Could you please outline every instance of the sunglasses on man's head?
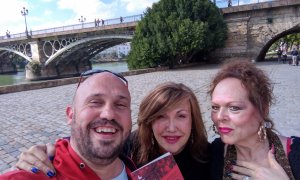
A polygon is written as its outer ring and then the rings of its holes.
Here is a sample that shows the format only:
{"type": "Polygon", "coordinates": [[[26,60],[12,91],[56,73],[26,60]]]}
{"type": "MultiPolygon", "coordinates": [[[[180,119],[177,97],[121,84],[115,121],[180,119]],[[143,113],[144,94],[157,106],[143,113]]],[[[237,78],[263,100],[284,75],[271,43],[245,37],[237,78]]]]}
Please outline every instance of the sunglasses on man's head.
{"type": "Polygon", "coordinates": [[[78,88],[85,78],[83,77],[88,77],[94,75],[92,74],[96,74],[106,72],[110,73],[117,77],[124,82],[127,87],[128,85],[128,81],[120,74],[107,70],[95,69],[91,69],[93,70],[84,71],[86,72],[81,73],[79,81],[77,87],[78,88]]]}

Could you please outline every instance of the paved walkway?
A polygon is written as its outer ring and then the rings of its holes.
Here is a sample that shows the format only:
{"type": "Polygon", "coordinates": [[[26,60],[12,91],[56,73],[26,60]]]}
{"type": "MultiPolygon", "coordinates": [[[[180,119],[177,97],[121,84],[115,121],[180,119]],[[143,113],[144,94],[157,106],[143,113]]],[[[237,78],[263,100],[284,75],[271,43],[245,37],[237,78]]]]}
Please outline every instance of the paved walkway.
{"type": "MultiPolygon", "coordinates": [[[[75,89],[75,84],[57,87],[6,94],[0,95],[0,173],[9,168],[16,163],[17,157],[22,151],[35,144],[50,142],[54,142],[58,137],[69,136],[69,129],[66,124],[65,111],[66,104],[70,103],[75,89]]],[[[210,128],[211,125],[209,107],[209,98],[206,93],[209,81],[219,68],[215,65],[207,65],[192,68],[171,70],[144,74],[127,77],[132,95],[132,112],[133,121],[136,121],[138,106],[142,98],[153,88],[158,84],[167,81],[183,82],[194,90],[200,102],[206,126],[209,132],[209,140],[213,139],[213,134],[210,128]]],[[[271,116],[274,119],[276,126],[280,133],[287,136],[294,135],[300,136],[300,123],[299,119],[300,109],[300,66],[290,66],[286,64],[279,64],[275,63],[257,63],[262,69],[266,70],[275,83],[274,91],[278,102],[272,107],[271,116]]]]}

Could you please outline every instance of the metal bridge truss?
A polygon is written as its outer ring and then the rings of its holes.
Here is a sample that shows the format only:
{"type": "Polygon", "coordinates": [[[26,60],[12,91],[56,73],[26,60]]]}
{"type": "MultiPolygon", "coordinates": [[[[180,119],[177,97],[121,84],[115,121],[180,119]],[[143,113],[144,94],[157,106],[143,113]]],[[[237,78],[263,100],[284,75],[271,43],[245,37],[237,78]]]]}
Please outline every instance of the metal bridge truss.
{"type": "MultiPolygon", "coordinates": [[[[53,40],[43,41],[42,44],[42,50],[43,54],[47,59],[44,65],[47,66],[50,64],[55,63],[56,66],[60,64],[78,63],[86,61],[90,59],[96,55],[100,52],[106,49],[114,46],[120,44],[131,41],[132,37],[132,32],[127,35],[102,35],[94,37],[90,37],[82,38],[78,37],[53,40]]],[[[32,55],[31,48],[29,43],[22,43],[20,44],[10,45],[6,47],[0,47],[0,58],[7,53],[11,52],[12,53],[17,54],[25,59],[30,62],[32,61],[32,55]]]]}
{"type": "Polygon", "coordinates": [[[55,65],[64,64],[70,64],[68,63],[74,64],[87,61],[98,54],[100,52],[106,49],[114,46],[120,44],[131,41],[132,37],[132,35],[106,35],[108,36],[93,37],[89,37],[81,39],[77,39],[75,40],[71,43],[64,46],[53,46],[53,48],[55,52],[50,56],[49,57],[45,63],[45,66],[55,63],[55,65]],[[56,47],[60,47],[59,49],[56,47]]]}
{"type": "Polygon", "coordinates": [[[7,53],[11,53],[16,54],[22,57],[28,61],[30,62],[33,60],[31,59],[32,55],[30,45],[29,43],[22,43],[20,44],[10,45],[6,47],[0,47],[0,60],[2,56],[3,58],[7,53]]]}

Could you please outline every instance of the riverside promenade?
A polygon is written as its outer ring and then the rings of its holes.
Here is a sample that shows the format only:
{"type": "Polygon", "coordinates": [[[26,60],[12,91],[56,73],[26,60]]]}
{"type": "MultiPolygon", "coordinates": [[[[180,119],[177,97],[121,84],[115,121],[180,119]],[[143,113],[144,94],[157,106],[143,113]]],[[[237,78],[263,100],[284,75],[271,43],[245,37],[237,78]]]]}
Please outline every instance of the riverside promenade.
{"type": "MultiPolygon", "coordinates": [[[[35,144],[44,144],[48,142],[53,142],[58,138],[70,135],[70,130],[66,123],[65,110],[66,105],[71,102],[76,86],[75,84],[61,86],[0,95],[0,174],[16,163],[18,155],[24,150],[35,144]]],[[[185,84],[193,89],[198,98],[209,137],[210,142],[214,137],[211,127],[210,112],[210,98],[206,93],[208,89],[209,82],[218,69],[218,65],[203,65],[193,67],[147,73],[138,75],[127,76],[129,83],[129,87],[132,97],[132,111],[133,129],[136,128],[135,122],[136,122],[139,103],[146,94],[158,84],[168,81],[172,81],[185,84]]],[[[276,62],[263,62],[255,64],[265,70],[274,82],[274,92],[277,100],[275,105],[271,107],[271,118],[274,120],[276,129],[282,134],[288,136],[295,135],[300,137],[300,66],[290,66],[286,64],[280,64],[276,62]]]]}

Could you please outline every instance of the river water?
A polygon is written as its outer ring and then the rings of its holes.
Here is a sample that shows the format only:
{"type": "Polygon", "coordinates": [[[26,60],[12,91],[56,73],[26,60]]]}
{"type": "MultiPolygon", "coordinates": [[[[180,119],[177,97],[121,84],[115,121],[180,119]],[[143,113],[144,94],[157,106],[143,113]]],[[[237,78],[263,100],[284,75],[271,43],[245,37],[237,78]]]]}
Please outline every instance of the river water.
{"type": "MultiPolygon", "coordinates": [[[[29,82],[25,80],[25,71],[23,70],[24,71],[20,71],[15,74],[0,74],[0,86],[18,84],[25,83],[29,82]]],[[[103,69],[110,70],[116,72],[124,72],[128,71],[128,69],[127,62],[113,62],[109,63],[105,63],[97,64],[93,64],[93,69],[103,69]]]]}

